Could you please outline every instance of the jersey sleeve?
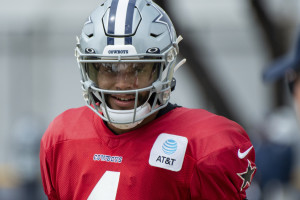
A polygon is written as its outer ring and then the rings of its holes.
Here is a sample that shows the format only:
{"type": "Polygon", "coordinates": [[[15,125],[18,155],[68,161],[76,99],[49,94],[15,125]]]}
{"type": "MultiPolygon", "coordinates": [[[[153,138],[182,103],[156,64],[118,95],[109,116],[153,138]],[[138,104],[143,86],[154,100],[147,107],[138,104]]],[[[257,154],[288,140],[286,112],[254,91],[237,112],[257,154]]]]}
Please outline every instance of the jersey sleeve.
{"type": "Polygon", "coordinates": [[[47,160],[47,156],[46,151],[44,147],[43,141],[42,139],[40,146],[40,165],[41,175],[44,191],[47,196],[49,200],[58,200],[55,190],[53,186],[51,178],[50,173],[51,168],[47,160]]]}
{"type": "Polygon", "coordinates": [[[255,162],[255,154],[254,149],[251,143],[247,142],[248,143],[241,144],[239,148],[238,146],[224,148],[212,153],[201,159],[197,161],[197,163],[193,173],[190,185],[191,185],[191,193],[192,199],[219,199],[242,200],[246,199],[246,189],[250,186],[251,182],[256,170],[255,162]]]}

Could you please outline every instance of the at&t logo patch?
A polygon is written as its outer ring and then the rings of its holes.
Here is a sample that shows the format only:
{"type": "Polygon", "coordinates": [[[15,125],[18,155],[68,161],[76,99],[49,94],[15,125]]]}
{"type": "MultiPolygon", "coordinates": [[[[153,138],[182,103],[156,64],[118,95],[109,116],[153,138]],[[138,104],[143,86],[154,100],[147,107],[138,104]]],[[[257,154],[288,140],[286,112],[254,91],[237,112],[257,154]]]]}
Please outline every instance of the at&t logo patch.
{"type": "Polygon", "coordinates": [[[152,166],[167,169],[173,171],[180,171],[182,167],[187,146],[188,141],[186,137],[164,133],[163,133],[158,136],[151,150],[150,156],[149,159],[149,164],[152,166]]]}
{"type": "Polygon", "coordinates": [[[167,141],[163,143],[162,149],[164,152],[164,153],[169,155],[175,153],[177,149],[177,142],[174,140],[171,139],[167,140],[167,141]]]}

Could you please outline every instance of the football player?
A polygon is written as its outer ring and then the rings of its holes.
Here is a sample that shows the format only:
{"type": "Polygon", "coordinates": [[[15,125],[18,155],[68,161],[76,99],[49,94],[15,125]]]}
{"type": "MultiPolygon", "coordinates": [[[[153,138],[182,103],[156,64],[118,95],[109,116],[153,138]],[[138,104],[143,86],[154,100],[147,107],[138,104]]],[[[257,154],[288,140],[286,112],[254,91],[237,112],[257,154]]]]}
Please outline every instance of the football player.
{"type": "Polygon", "coordinates": [[[182,38],[177,36],[171,21],[166,13],[156,4],[150,0],[107,0],[90,15],[84,25],[75,50],[81,76],[81,81],[86,106],[68,110],[55,118],[42,138],[40,152],[41,173],[45,192],[49,199],[86,199],[90,200],[101,199],[106,200],[123,199],[127,200],[208,199],[237,199],[242,200],[246,199],[246,190],[249,186],[256,170],[255,162],[255,151],[247,134],[241,126],[230,120],[201,109],[190,109],[169,103],[171,91],[175,88],[174,72],[186,61],[175,62],[179,51],[178,44],[182,38]]]}

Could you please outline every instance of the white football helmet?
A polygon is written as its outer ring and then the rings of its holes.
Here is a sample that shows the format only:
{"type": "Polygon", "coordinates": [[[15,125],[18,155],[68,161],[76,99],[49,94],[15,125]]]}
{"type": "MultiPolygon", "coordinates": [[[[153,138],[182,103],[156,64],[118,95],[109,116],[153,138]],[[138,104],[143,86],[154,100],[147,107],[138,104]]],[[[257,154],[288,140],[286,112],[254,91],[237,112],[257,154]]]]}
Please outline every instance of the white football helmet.
{"type": "Polygon", "coordinates": [[[175,66],[177,56],[179,51],[178,44],[182,37],[177,38],[173,25],[167,14],[156,4],[150,0],[107,0],[92,13],[84,25],[81,35],[78,39],[75,53],[81,73],[81,80],[84,97],[88,107],[98,114],[102,119],[121,129],[128,129],[134,127],[147,117],[166,106],[170,98],[171,89],[175,88],[175,80],[172,74],[185,62],[185,58],[175,66]],[[120,109],[112,108],[108,99],[109,94],[125,104],[129,101],[133,101],[133,108],[125,109],[120,109]],[[136,86],[116,87],[108,87],[107,82],[114,84],[121,80],[126,84],[132,80],[136,86]],[[147,98],[141,98],[142,94],[146,94],[147,98]],[[126,96],[128,98],[121,99],[126,96]]]}

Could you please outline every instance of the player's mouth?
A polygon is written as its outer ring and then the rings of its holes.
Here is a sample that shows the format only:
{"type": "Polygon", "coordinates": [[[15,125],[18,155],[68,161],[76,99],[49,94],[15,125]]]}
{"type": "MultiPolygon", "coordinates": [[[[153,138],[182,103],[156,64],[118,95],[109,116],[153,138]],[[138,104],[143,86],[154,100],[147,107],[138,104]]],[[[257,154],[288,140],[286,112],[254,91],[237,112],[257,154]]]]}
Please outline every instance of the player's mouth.
{"type": "Polygon", "coordinates": [[[131,95],[111,95],[110,101],[110,105],[112,109],[125,110],[133,109],[134,108],[135,100],[135,96],[131,95]]]}

